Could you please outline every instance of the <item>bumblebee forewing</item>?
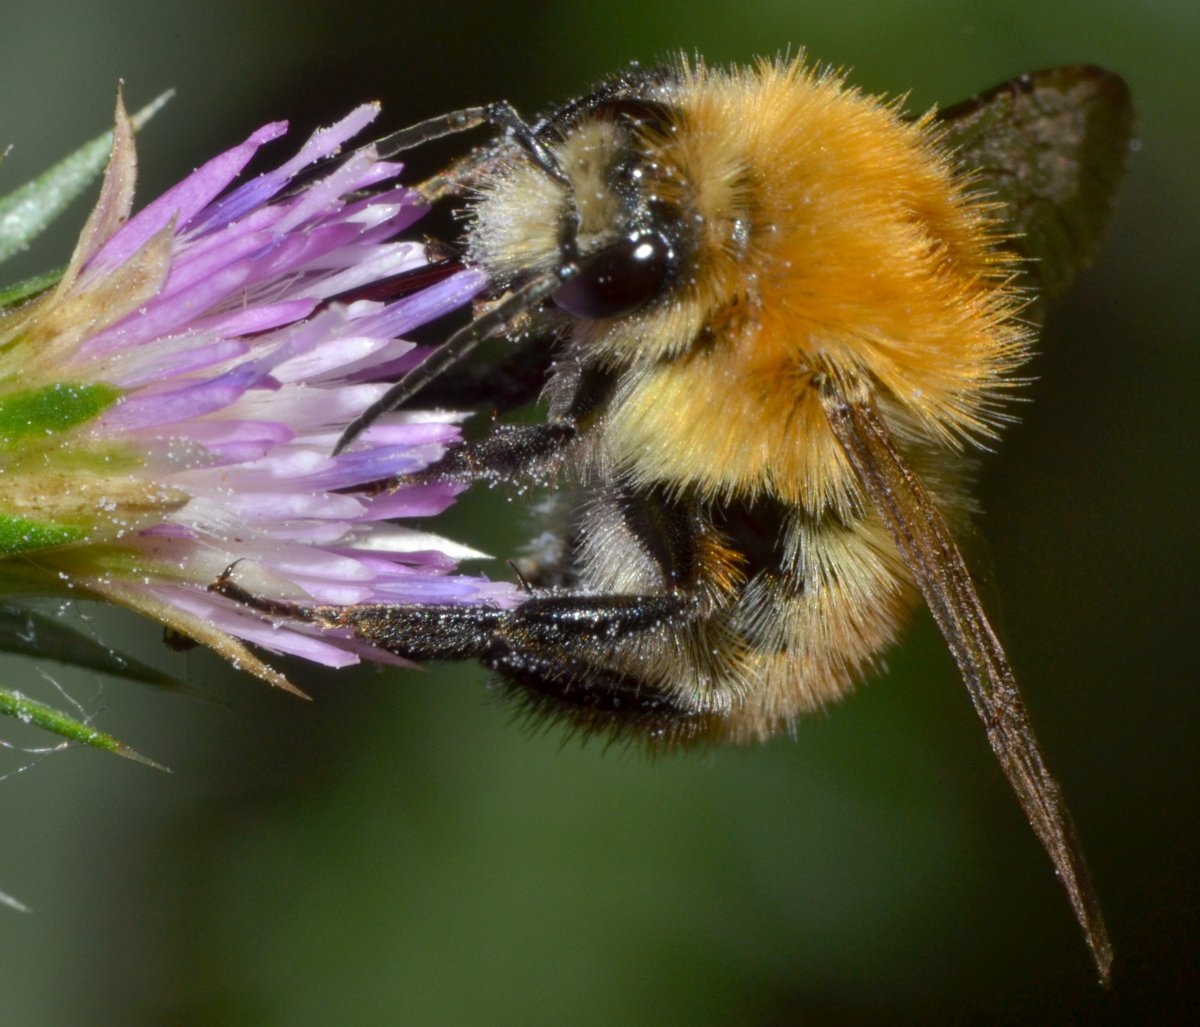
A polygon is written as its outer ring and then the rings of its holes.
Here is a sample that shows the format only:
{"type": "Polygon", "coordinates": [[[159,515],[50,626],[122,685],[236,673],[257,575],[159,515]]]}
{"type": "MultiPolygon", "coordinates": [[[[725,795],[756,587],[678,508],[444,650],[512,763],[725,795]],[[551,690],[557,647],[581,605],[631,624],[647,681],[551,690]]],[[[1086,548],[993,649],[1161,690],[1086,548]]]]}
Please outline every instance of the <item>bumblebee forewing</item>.
{"type": "Polygon", "coordinates": [[[1042,300],[1062,293],[1079,270],[1089,264],[1113,209],[1113,200],[1130,152],[1134,121],[1129,89],[1119,76],[1098,67],[1075,65],[1029,73],[939,113],[938,120],[960,166],[972,176],[979,188],[1002,206],[998,218],[1001,228],[1012,237],[1008,245],[1026,260],[1024,274],[1042,300]]]}
{"type": "Polygon", "coordinates": [[[1029,820],[1059,874],[1096,963],[1102,983],[1107,985],[1113,953],[1098,902],[1059,786],[1046,767],[1007,658],[985,614],[966,566],[941,514],[916,475],[901,456],[884,421],[864,388],[854,385],[844,388],[827,380],[821,397],[828,420],[862,487],[879,514],[922,593],[954,657],[996,755],[1029,820]]]}

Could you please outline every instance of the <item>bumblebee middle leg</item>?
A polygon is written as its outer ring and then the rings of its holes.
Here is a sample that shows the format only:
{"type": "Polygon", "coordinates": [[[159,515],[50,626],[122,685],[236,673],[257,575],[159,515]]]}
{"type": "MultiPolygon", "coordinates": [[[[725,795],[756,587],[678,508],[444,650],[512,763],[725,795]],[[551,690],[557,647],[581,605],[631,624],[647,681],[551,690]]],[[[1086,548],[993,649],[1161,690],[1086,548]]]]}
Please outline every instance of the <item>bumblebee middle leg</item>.
{"type": "Polygon", "coordinates": [[[579,430],[572,422],[557,420],[535,425],[516,425],[496,424],[485,437],[462,442],[449,448],[441,459],[423,470],[387,483],[389,487],[395,484],[416,485],[448,480],[470,482],[479,480],[517,482],[525,481],[551,469],[560,453],[579,438],[579,430]]]}

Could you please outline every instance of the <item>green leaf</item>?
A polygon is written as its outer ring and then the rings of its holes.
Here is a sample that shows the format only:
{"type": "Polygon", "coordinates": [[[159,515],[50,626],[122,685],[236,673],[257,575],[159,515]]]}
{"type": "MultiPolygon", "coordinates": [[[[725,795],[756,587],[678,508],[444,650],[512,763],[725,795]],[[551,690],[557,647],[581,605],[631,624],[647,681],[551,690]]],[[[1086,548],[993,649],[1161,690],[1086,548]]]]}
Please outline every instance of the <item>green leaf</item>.
{"type": "Polygon", "coordinates": [[[122,394],[118,388],[104,383],[79,383],[60,382],[40,388],[29,389],[0,396],[0,447],[22,446],[31,435],[40,437],[64,431],[92,420],[118,400],[122,394]]]}
{"type": "MultiPolygon", "coordinates": [[[[0,199],[0,262],[25,249],[95,178],[104,168],[112,141],[112,132],[106,132],[86,144],[39,176],[0,199]]],[[[133,117],[135,128],[141,128],[173,95],[173,90],[162,94],[133,117]]]]}
{"type": "Polygon", "coordinates": [[[206,690],[180,681],[165,672],[115,650],[88,634],[65,623],[56,616],[15,604],[0,603],[0,652],[54,662],[154,687],[173,693],[212,702],[222,702],[206,690]]]}
{"type": "Polygon", "coordinates": [[[122,742],[59,710],[28,698],[17,692],[0,689],[0,714],[14,717],[25,723],[35,725],[67,739],[98,748],[169,773],[169,769],[143,756],[122,742]]]}
{"type": "Polygon", "coordinates": [[[1027,74],[940,113],[939,118],[964,170],[974,172],[983,189],[1004,203],[1006,226],[1018,236],[1009,245],[1028,261],[1026,274],[1042,296],[1056,296],[1068,286],[1077,271],[1089,264],[1111,213],[1115,195],[1131,149],[1134,119],[1128,87],[1118,75],[1093,66],[1068,66],[1027,74]]]}
{"type": "Polygon", "coordinates": [[[52,616],[14,605],[0,604],[0,651],[57,662],[129,680],[175,690],[184,690],[182,686],[166,673],[132,658],[121,655],[88,635],[52,616]]]}
{"type": "Polygon", "coordinates": [[[0,891],[0,904],[8,907],[19,912],[30,913],[30,908],[12,896],[0,891]]]}

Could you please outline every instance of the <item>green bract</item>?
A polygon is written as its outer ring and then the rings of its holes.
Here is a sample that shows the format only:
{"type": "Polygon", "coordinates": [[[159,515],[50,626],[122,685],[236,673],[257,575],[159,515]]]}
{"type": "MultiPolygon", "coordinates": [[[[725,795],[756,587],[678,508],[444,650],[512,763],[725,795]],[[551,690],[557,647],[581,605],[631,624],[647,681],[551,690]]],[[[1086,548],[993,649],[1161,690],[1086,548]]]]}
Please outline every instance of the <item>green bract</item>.
{"type": "MultiPolygon", "coordinates": [[[[20,252],[80,195],[103,169],[108,159],[112,142],[111,130],[95,138],[36,178],[0,199],[0,261],[20,252]]],[[[132,117],[134,128],[140,128],[170,99],[172,92],[168,90],[132,117]]],[[[0,294],[0,304],[13,302],[13,297],[0,294]]]]}
{"type": "Polygon", "coordinates": [[[45,387],[23,390],[0,396],[0,449],[22,445],[31,436],[50,435],[64,431],[93,419],[114,403],[121,395],[120,390],[103,383],[56,383],[45,387]]]}

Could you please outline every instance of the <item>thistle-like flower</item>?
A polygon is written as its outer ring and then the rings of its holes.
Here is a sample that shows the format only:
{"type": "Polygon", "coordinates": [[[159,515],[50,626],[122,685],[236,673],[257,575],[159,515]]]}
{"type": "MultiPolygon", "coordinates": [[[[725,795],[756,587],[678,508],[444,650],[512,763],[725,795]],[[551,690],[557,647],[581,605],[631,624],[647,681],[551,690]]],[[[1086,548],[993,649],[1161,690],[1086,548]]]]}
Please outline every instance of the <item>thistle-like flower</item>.
{"type": "Polygon", "coordinates": [[[330,455],[343,427],[423,354],[400,336],[468,301],[484,284],[479,273],[461,270],[429,286],[386,300],[361,298],[373,284],[404,282],[426,261],[423,245],[394,239],[422,213],[413,194],[393,181],[400,169],[365,146],[331,159],[379,113],[367,105],[309,139],[293,159],[230,190],[230,185],[262,145],[284,134],[285,124],[270,124],[215,158],[131,217],[135,167],[132,125],[119,102],[112,148],[99,198],[62,278],[39,296],[0,314],[0,593],[73,595],[107,600],[143,613],[276,685],[289,687],[283,676],[248,650],[245,641],[328,665],[398,659],[362,641],[309,624],[278,625],[206,588],[237,560],[239,580],[262,596],[341,604],[368,602],[507,603],[515,598],[511,586],[453,573],[457,558],[480,555],[394,521],[438,513],[454,500],[455,485],[437,484],[369,494],[363,485],[423,467],[458,435],[452,414],[397,414],[370,430],[352,452],[330,455]]]}

